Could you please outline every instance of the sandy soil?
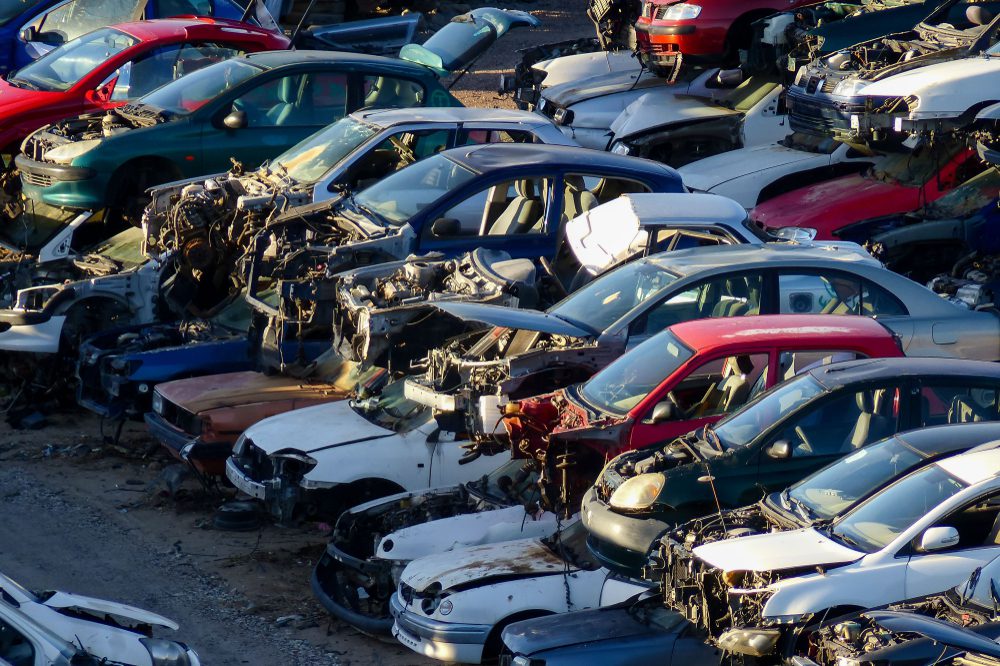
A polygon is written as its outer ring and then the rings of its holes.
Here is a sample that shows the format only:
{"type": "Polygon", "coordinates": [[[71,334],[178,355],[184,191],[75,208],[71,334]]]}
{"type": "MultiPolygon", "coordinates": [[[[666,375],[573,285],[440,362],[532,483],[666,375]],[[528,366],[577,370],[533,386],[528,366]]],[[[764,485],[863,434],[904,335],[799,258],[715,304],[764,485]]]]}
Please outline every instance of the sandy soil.
{"type": "MultiPolygon", "coordinates": [[[[117,448],[102,439],[100,421],[86,413],[73,411],[49,416],[48,425],[41,430],[14,430],[0,423],[0,511],[4,525],[0,548],[0,570],[34,589],[60,589],[126,602],[167,615],[181,624],[177,637],[196,647],[206,664],[310,665],[315,664],[371,664],[388,666],[429,663],[401,646],[363,636],[350,627],[333,621],[313,598],[307,580],[325,544],[328,525],[312,523],[289,529],[267,525],[254,532],[225,532],[212,528],[212,511],[235,494],[231,489],[209,492],[153,444],[140,424],[130,424],[117,448]]],[[[514,107],[495,93],[499,74],[516,62],[516,49],[535,44],[591,35],[592,29],[584,14],[586,0],[540,0],[502,4],[537,14],[544,22],[542,29],[517,30],[486,55],[454,86],[455,95],[469,106],[514,107]]]]}

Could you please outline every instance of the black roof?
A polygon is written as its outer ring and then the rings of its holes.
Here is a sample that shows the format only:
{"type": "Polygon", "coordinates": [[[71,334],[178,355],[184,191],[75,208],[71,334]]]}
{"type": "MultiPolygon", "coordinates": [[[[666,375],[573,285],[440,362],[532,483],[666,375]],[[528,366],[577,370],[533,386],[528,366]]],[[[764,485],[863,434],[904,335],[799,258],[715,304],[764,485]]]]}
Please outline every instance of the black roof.
{"type": "Polygon", "coordinates": [[[810,375],[825,387],[830,389],[856,382],[901,376],[916,376],[925,377],[936,376],[993,379],[1000,380],[1000,363],[984,361],[920,357],[898,357],[894,358],[864,359],[821,366],[809,371],[810,375]]]}
{"type": "Polygon", "coordinates": [[[491,143],[459,147],[440,153],[478,173],[501,168],[541,165],[573,167],[585,172],[590,168],[603,168],[634,172],[645,172],[673,178],[680,182],[680,175],[673,169],[655,161],[579,147],[524,143],[491,143]]]}
{"type": "Polygon", "coordinates": [[[1000,441],[1000,422],[979,422],[950,424],[926,427],[900,433],[894,436],[914,449],[929,456],[933,456],[972,448],[989,442],[1000,441]]]}

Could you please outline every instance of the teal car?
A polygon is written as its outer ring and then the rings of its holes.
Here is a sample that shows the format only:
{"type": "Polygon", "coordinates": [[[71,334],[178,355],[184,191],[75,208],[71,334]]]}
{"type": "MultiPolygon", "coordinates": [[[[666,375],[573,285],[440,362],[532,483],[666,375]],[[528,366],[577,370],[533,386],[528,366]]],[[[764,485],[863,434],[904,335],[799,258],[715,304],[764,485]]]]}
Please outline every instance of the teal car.
{"type": "Polygon", "coordinates": [[[398,58],[320,51],[272,51],[233,58],[188,74],[116,110],[74,118],[44,127],[25,139],[17,163],[26,197],[27,225],[47,224],[46,220],[64,219],[66,210],[102,212],[113,224],[128,220],[137,223],[147,200],[146,189],[169,181],[229,170],[232,160],[253,168],[356,109],[370,107],[462,106],[439,82],[439,77],[465,66],[506,31],[520,25],[538,25],[538,20],[522,12],[486,8],[458,17],[422,45],[406,45],[398,58]]]}

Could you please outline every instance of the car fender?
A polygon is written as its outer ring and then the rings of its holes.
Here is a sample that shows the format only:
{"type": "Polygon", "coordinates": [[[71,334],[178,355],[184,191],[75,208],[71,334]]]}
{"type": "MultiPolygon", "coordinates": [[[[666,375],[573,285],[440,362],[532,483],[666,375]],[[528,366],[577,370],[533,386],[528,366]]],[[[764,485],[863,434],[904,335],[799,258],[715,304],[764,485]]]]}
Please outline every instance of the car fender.
{"type": "Polygon", "coordinates": [[[906,558],[877,561],[873,558],[865,558],[860,561],[836,568],[817,567],[824,572],[784,579],[769,587],[774,592],[764,605],[762,615],[765,620],[781,616],[790,616],[821,613],[835,607],[852,606],[872,608],[904,599],[906,558]]]}

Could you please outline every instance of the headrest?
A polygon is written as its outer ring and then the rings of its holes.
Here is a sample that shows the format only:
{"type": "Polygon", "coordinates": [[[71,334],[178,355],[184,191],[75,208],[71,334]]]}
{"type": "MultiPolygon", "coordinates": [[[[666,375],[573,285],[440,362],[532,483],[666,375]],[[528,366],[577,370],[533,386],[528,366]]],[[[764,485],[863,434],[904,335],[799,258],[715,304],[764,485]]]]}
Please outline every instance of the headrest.
{"type": "Polygon", "coordinates": [[[971,4],[966,7],[966,17],[969,22],[975,25],[984,26],[990,23],[994,18],[992,13],[982,5],[971,4]]]}
{"type": "Polygon", "coordinates": [[[874,413],[875,409],[874,398],[873,394],[867,391],[862,391],[856,394],[856,403],[858,408],[865,413],[874,413]]]}

